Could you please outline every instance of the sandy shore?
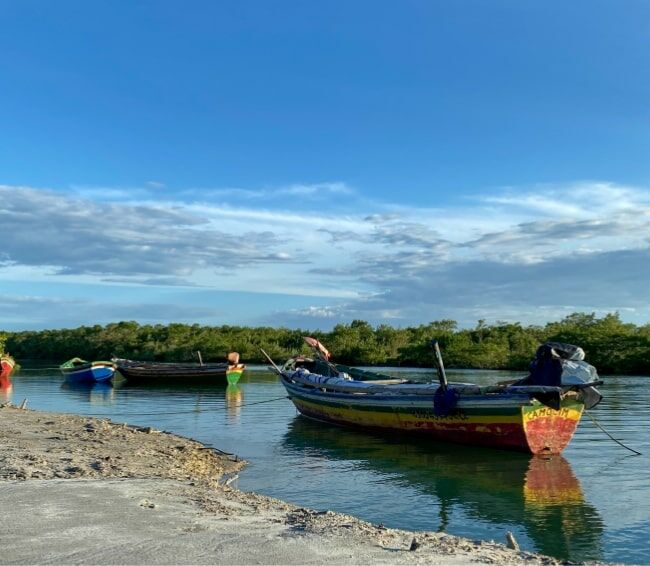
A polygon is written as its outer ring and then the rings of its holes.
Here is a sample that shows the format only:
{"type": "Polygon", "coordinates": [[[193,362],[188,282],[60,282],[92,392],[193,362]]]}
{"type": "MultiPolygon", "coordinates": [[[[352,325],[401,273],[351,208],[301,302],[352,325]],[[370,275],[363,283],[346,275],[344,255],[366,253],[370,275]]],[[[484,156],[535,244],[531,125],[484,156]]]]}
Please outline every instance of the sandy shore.
{"type": "Polygon", "coordinates": [[[370,564],[557,564],[553,559],[514,550],[493,542],[480,542],[438,533],[412,532],[385,528],[343,514],[300,508],[272,498],[233,489],[227,483],[246,463],[195,442],[169,433],[91,418],[23,410],[9,406],[0,406],[0,507],[3,519],[1,564],[370,564]]]}

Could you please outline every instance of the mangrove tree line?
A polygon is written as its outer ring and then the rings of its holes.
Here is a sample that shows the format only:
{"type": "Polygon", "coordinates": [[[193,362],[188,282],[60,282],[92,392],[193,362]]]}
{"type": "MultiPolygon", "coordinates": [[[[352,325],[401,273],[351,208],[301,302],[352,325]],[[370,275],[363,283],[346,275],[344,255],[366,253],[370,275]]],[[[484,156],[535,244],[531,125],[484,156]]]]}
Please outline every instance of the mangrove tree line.
{"type": "Polygon", "coordinates": [[[228,351],[238,351],[246,363],[263,363],[260,348],[264,348],[275,360],[281,361],[294,354],[308,351],[301,338],[309,334],[321,340],[332,353],[334,360],[352,365],[432,366],[430,341],[439,340],[447,367],[526,370],[540,342],[561,341],[580,345],[586,352],[588,361],[597,367],[601,373],[650,375],[650,324],[642,326],[622,322],[618,314],[609,314],[600,318],[592,313],[575,313],[559,321],[540,326],[526,326],[510,323],[487,324],[481,320],[473,329],[460,329],[453,320],[441,320],[418,326],[398,328],[383,324],[375,327],[361,320],[337,325],[329,332],[282,328],[229,326],[212,327],[195,324],[142,325],[132,321],[67,329],[12,332],[0,332],[6,350],[18,359],[42,359],[63,361],[75,356],[97,360],[114,356],[134,359],[168,361],[196,361],[196,352],[200,350],[204,361],[222,361],[228,351]]]}

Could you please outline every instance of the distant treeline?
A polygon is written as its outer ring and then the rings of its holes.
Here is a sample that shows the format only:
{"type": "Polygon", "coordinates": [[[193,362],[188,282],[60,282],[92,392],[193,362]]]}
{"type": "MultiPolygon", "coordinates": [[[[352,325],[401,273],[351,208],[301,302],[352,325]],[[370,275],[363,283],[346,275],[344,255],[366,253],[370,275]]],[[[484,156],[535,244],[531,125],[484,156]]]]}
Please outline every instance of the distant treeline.
{"type": "Polygon", "coordinates": [[[160,325],[141,325],[133,321],[68,329],[14,332],[0,332],[0,344],[5,341],[5,349],[17,359],[65,360],[77,356],[92,360],[107,359],[114,355],[134,359],[166,361],[196,361],[196,352],[200,351],[204,361],[222,361],[229,351],[238,351],[245,363],[265,363],[259,348],[263,348],[279,363],[293,354],[309,351],[301,337],[308,335],[318,338],[331,352],[335,361],[351,365],[378,365],[432,367],[431,339],[439,340],[446,367],[525,370],[541,342],[558,341],[580,345],[586,352],[588,361],[604,373],[650,375],[650,324],[639,326],[622,322],[618,314],[610,314],[598,319],[595,314],[575,313],[559,321],[540,326],[526,326],[510,323],[485,324],[482,320],[472,329],[459,329],[455,320],[441,320],[414,327],[396,328],[383,324],[376,327],[360,320],[338,325],[328,332],[266,327],[208,326],[178,324],[160,325]]]}

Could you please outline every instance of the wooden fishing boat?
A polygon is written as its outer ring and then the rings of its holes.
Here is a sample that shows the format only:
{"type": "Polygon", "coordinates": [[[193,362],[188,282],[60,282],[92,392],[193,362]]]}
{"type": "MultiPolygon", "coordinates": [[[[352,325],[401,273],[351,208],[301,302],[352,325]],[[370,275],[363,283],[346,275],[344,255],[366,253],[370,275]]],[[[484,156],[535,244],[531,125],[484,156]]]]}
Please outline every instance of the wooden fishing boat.
{"type": "Polygon", "coordinates": [[[10,376],[16,364],[12,356],[3,353],[0,357],[0,377],[7,378],[10,376]]]}
{"type": "Polygon", "coordinates": [[[467,383],[448,383],[437,344],[435,346],[439,383],[418,383],[332,363],[328,351],[314,338],[304,338],[317,355],[313,358],[299,356],[289,359],[281,369],[274,365],[291,400],[303,416],[333,424],[428,435],[437,440],[520,451],[536,454],[559,454],[570,441],[585,407],[591,408],[603,398],[593,386],[600,383],[594,368],[578,358],[585,355],[580,348],[561,344],[542,345],[531,367],[531,375],[515,383],[483,386],[467,383]],[[580,379],[587,374],[588,380],[580,379]]]}
{"type": "Polygon", "coordinates": [[[106,382],[112,380],[116,367],[112,362],[104,361],[94,361],[90,362],[79,358],[73,358],[60,366],[60,370],[68,382],[106,382]]]}
{"type": "Polygon", "coordinates": [[[227,361],[220,363],[181,363],[138,361],[116,358],[112,359],[118,370],[129,382],[140,382],[170,380],[176,380],[184,382],[202,381],[213,382],[226,382],[235,385],[239,380],[245,368],[244,364],[239,363],[239,354],[233,352],[228,355],[227,361]]]}

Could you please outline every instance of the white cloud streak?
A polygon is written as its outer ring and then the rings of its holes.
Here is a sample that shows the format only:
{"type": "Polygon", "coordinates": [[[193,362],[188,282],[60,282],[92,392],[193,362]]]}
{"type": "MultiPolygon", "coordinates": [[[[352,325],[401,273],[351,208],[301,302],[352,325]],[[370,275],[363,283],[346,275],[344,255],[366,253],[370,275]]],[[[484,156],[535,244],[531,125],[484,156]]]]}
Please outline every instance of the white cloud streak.
{"type": "Polygon", "coordinates": [[[643,284],[650,276],[650,190],[600,182],[583,182],[562,186],[541,185],[518,190],[506,188],[457,205],[430,209],[370,201],[343,183],[324,183],[255,190],[229,189],[171,192],[160,186],[130,192],[119,189],[53,191],[0,185],[0,221],[5,235],[0,246],[0,278],[30,269],[43,277],[125,284],[196,287],[339,298],[328,305],[288,309],[273,320],[329,324],[354,318],[409,323],[447,317],[470,323],[470,316],[498,320],[510,317],[524,322],[573,310],[618,309],[631,318],[649,316],[650,293],[643,284]]]}

